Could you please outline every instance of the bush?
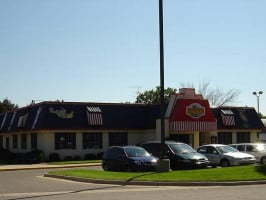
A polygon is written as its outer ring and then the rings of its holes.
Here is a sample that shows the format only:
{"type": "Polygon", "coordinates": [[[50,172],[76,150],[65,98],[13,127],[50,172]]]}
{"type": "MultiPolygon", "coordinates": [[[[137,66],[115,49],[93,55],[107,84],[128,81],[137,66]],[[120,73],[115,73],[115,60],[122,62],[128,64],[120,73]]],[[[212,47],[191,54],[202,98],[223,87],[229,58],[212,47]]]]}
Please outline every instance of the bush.
{"type": "Polygon", "coordinates": [[[85,156],[85,160],[96,160],[97,158],[98,157],[94,154],[89,153],[91,154],[86,154],[85,156]]]}
{"type": "Polygon", "coordinates": [[[81,159],[82,158],[78,155],[75,155],[74,158],[75,161],[80,161],[81,159]]]}
{"type": "Polygon", "coordinates": [[[101,160],[103,157],[104,152],[101,152],[97,154],[97,160],[101,160]]]}
{"type": "Polygon", "coordinates": [[[71,156],[65,156],[64,161],[73,161],[73,157],[71,156]]]}
{"type": "Polygon", "coordinates": [[[55,162],[60,161],[60,155],[57,153],[50,153],[49,156],[49,161],[51,162],[55,162]]]}
{"type": "Polygon", "coordinates": [[[0,148],[0,162],[6,163],[10,163],[13,159],[14,161],[15,155],[15,154],[6,149],[2,148],[0,148]]]}

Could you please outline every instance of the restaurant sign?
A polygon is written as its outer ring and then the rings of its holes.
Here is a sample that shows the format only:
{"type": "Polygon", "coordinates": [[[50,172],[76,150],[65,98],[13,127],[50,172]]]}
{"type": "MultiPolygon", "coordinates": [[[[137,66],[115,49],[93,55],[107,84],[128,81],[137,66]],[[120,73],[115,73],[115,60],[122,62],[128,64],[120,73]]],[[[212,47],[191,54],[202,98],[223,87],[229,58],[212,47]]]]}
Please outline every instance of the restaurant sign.
{"type": "Polygon", "coordinates": [[[186,115],[187,115],[195,119],[199,118],[205,115],[205,107],[204,107],[198,103],[194,103],[190,104],[190,105],[186,107],[186,115]]]}

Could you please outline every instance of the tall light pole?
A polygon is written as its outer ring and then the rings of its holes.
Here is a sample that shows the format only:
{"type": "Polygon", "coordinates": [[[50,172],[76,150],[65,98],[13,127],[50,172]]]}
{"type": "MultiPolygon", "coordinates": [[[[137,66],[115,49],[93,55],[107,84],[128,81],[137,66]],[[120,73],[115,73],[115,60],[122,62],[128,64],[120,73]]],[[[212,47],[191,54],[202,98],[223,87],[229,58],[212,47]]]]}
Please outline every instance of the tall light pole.
{"type": "Polygon", "coordinates": [[[161,124],[161,139],[162,145],[165,141],[165,111],[164,92],[164,46],[163,27],[163,0],[159,0],[159,28],[160,46],[160,106],[161,124]]]}
{"type": "Polygon", "coordinates": [[[262,96],[263,92],[264,91],[261,91],[257,92],[253,92],[253,95],[255,95],[257,99],[257,109],[258,115],[260,113],[259,110],[259,99],[261,94],[262,96]]]}
{"type": "Polygon", "coordinates": [[[160,112],[161,118],[160,116],[161,122],[161,147],[160,158],[159,160],[156,168],[157,172],[168,172],[170,169],[170,160],[168,159],[164,159],[164,154],[163,156],[165,141],[165,109],[164,90],[164,50],[163,31],[163,0],[159,0],[159,27],[160,47],[160,112]]]}

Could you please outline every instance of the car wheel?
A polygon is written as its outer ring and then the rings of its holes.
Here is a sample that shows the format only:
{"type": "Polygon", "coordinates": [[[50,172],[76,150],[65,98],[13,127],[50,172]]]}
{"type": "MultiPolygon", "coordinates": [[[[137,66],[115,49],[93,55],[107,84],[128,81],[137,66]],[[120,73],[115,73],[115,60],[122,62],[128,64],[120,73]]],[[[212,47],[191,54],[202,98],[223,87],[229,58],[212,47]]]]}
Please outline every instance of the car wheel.
{"type": "Polygon", "coordinates": [[[222,161],[221,159],[220,166],[222,167],[226,167],[230,166],[230,162],[228,160],[224,159],[222,161]]]}
{"type": "Polygon", "coordinates": [[[266,165],[266,157],[262,157],[261,160],[261,164],[266,165]]]}

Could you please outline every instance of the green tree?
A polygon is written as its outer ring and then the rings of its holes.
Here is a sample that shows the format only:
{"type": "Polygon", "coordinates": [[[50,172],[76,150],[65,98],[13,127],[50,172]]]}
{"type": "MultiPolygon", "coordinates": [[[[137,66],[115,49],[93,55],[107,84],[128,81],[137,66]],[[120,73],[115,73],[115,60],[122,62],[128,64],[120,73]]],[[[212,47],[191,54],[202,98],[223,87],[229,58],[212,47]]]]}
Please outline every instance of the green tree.
{"type": "MultiPolygon", "coordinates": [[[[159,86],[158,86],[154,89],[153,89],[138,93],[135,103],[160,103],[160,92],[161,90],[159,86]]],[[[164,92],[165,101],[168,102],[172,94],[174,94],[178,91],[176,90],[178,89],[170,88],[169,87],[165,89],[164,92]]]]}
{"type": "Polygon", "coordinates": [[[9,98],[6,98],[1,101],[0,102],[0,113],[10,111],[17,108],[19,107],[15,104],[14,104],[9,100],[7,99],[9,98]]]}

